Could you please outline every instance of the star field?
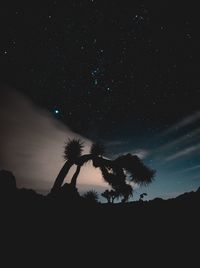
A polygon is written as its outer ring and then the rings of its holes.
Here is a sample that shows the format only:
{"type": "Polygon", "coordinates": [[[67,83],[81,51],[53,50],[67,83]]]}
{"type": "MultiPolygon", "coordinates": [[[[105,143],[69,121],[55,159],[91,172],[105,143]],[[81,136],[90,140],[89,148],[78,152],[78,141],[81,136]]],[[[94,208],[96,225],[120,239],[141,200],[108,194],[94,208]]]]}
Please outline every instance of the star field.
{"type": "Polygon", "coordinates": [[[182,3],[178,1],[161,1],[77,0],[68,0],[65,4],[50,0],[48,4],[42,3],[38,4],[31,1],[20,6],[16,4],[2,6],[0,13],[1,36],[0,51],[0,82],[16,89],[32,99],[35,104],[50,111],[52,116],[66,125],[75,132],[91,140],[100,140],[106,144],[112,157],[126,152],[136,153],[157,170],[158,178],[150,190],[153,197],[165,192],[172,196],[182,191],[189,189],[193,189],[199,185],[199,146],[200,76],[200,44],[198,7],[193,3],[182,3]]]}
{"type": "Polygon", "coordinates": [[[51,1],[48,6],[38,6],[34,4],[27,6],[2,9],[2,16],[7,22],[4,31],[4,41],[1,45],[1,60],[3,72],[3,79],[7,80],[33,98],[35,102],[46,107],[53,112],[55,108],[59,110],[59,118],[75,130],[89,137],[94,138],[111,136],[122,128],[131,132],[152,131],[165,127],[174,121],[197,109],[199,105],[198,99],[200,92],[199,87],[198,64],[198,46],[200,42],[197,31],[197,19],[194,12],[195,8],[191,9],[184,5],[160,4],[158,1],[150,5],[148,1],[136,2],[129,1],[125,4],[118,1],[85,1],[68,1],[67,5],[62,5],[55,1],[51,1]],[[192,107],[187,104],[192,102],[192,107]],[[156,126],[151,126],[153,121],[156,126]],[[134,125],[131,130],[130,124],[134,125]]]}

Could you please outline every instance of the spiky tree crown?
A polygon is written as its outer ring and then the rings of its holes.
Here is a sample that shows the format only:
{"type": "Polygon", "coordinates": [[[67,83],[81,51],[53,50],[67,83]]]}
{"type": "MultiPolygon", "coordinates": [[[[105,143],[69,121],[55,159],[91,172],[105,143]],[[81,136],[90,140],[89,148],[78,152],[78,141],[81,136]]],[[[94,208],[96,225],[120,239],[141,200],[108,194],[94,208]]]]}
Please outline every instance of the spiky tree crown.
{"type": "Polygon", "coordinates": [[[90,153],[95,156],[102,156],[105,152],[105,148],[103,144],[99,143],[93,143],[91,147],[90,153]]]}
{"type": "Polygon", "coordinates": [[[81,140],[77,139],[70,139],[66,142],[64,150],[64,158],[67,160],[72,161],[76,161],[81,155],[83,151],[83,142],[81,140]]]}
{"type": "Polygon", "coordinates": [[[101,195],[106,198],[110,197],[110,191],[109,190],[105,190],[101,195]]]}
{"type": "Polygon", "coordinates": [[[129,154],[126,155],[118,157],[115,161],[118,165],[120,165],[131,175],[132,179],[132,181],[141,185],[146,185],[152,182],[154,178],[156,171],[152,169],[145,165],[144,164],[137,156],[129,154]]]}
{"type": "Polygon", "coordinates": [[[98,202],[98,197],[99,199],[98,193],[94,190],[89,190],[91,191],[87,191],[83,196],[87,201],[96,202],[98,202]]]}

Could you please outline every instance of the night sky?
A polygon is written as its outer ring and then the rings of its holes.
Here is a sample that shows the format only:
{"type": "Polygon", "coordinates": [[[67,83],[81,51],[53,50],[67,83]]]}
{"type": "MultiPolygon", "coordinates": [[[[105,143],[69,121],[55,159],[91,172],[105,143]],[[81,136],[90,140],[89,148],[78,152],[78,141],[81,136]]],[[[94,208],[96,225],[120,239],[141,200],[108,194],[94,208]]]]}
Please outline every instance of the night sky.
{"type": "Polygon", "coordinates": [[[200,36],[198,7],[189,2],[186,4],[175,1],[132,1],[68,0],[63,4],[56,1],[51,1],[47,4],[31,4],[31,0],[22,6],[2,6],[0,10],[1,26],[0,61],[2,86],[8,85],[32,100],[37,107],[48,110],[51,116],[88,140],[103,142],[107,148],[107,155],[113,157],[126,152],[136,153],[148,164],[157,170],[157,174],[155,182],[145,189],[149,196],[171,197],[183,192],[196,189],[200,184],[200,144],[199,140],[200,132],[200,36]]]}

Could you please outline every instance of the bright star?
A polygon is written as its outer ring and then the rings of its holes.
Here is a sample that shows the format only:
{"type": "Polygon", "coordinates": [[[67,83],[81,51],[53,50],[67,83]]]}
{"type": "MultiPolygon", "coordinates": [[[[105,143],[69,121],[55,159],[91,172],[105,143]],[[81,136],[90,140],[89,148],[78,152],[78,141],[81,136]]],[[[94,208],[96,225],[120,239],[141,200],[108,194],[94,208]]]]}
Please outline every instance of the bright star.
{"type": "Polygon", "coordinates": [[[55,114],[59,114],[59,110],[57,109],[55,109],[54,112],[55,114]]]}

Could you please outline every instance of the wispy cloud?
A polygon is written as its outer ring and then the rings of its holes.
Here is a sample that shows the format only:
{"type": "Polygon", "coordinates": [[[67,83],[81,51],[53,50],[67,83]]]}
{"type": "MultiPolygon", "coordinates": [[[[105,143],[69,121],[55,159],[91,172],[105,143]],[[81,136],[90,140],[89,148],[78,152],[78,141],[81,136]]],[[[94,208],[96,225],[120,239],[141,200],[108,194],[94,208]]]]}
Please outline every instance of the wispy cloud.
{"type": "Polygon", "coordinates": [[[149,151],[148,151],[144,149],[138,149],[136,150],[135,150],[131,152],[133,155],[137,155],[140,159],[144,159],[149,155],[149,151]]]}
{"type": "MultiPolygon", "coordinates": [[[[164,143],[157,148],[153,150],[150,151],[151,155],[154,155],[157,160],[161,160],[162,164],[178,158],[189,154],[195,152],[198,148],[198,143],[200,135],[200,127],[199,127],[195,129],[194,129],[179,137],[174,139],[170,138],[170,140],[169,141],[164,143]]],[[[158,137],[159,140],[159,138],[163,138],[161,133],[158,137]]]]}
{"type": "Polygon", "coordinates": [[[162,133],[163,136],[164,134],[164,136],[169,134],[173,132],[178,130],[179,129],[187,126],[199,120],[200,120],[200,111],[198,111],[193,114],[184,118],[180,121],[173,125],[162,133]]]}
{"type": "Polygon", "coordinates": [[[162,145],[157,149],[155,150],[158,151],[163,150],[167,150],[175,146],[176,145],[182,144],[182,143],[193,140],[193,139],[197,138],[200,133],[200,128],[198,128],[194,130],[174,140],[169,142],[162,145]]]}
{"type": "Polygon", "coordinates": [[[180,172],[182,173],[195,170],[200,168],[200,164],[198,165],[184,169],[180,172]]]}
{"type": "Polygon", "coordinates": [[[197,165],[183,169],[172,173],[173,174],[179,174],[186,173],[191,171],[195,171],[199,169],[200,169],[200,164],[197,165]]]}
{"type": "Polygon", "coordinates": [[[190,154],[200,149],[200,143],[197,144],[192,146],[191,146],[179,151],[176,153],[171,155],[165,159],[165,162],[168,162],[179,158],[190,154]]]}
{"type": "Polygon", "coordinates": [[[133,150],[121,152],[117,154],[113,155],[114,158],[119,156],[120,155],[124,154],[123,155],[130,153],[130,154],[138,156],[140,159],[145,159],[150,153],[151,152],[145,149],[136,149],[134,150],[133,150]]]}

